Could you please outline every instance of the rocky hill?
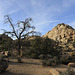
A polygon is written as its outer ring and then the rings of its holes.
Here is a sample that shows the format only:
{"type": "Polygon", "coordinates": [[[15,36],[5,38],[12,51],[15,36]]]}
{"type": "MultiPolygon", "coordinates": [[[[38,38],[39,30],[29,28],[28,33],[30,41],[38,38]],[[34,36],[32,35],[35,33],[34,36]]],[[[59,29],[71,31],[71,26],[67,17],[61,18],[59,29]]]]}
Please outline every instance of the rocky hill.
{"type": "Polygon", "coordinates": [[[72,47],[72,43],[75,39],[75,29],[68,25],[63,23],[62,23],[60,24],[59,24],[56,26],[50,31],[49,31],[44,35],[42,36],[44,37],[48,36],[48,38],[52,39],[60,43],[60,45],[65,46],[67,46],[71,49],[75,49],[72,47]],[[71,46],[71,47],[70,48],[70,46],[71,46]]]}
{"type": "Polygon", "coordinates": [[[5,39],[11,39],[12,41],[12,38],[7,35],[3,34],[0,34],[0,38],[5,39]]]}

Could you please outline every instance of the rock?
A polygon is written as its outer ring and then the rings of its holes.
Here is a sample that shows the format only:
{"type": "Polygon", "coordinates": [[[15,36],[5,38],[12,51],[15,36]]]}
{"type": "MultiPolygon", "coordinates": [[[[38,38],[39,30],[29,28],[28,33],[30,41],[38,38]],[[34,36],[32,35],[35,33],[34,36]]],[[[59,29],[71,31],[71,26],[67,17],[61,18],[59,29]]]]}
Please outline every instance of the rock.
{"type": "Polygon", "coordinates": [[[63,24],[59,24],[50,31],[47,31],[49,32],[42,36],[44,37],[48,36],[49,38],[54,40],[57,41],[61,42],[60,41],[62,42],[72,41],[74,40],[74,35],[75,31],[74,28],[71,27],[71,26],[61,23],[63,24]],[[65,40],[66,40],[67,41],[65,41],[65,40]]]}
{"type": "Polygon", "coordinates": [[[60,74],[57,70],[53,69],[51,69],[50,72],[52,75],[60,75],[60,74]]]}
{"type": "MultiPolygon", "coordinates": [[[[65,44],[69,45],[68,44],[66,44],[70,42],[70,46],[71,44],[75,39],[75,29],[68,25],[63,23],[60,24],[59,24],[52,29],[52,30],[47,32],[46,34],[42,36],[43,38],[48,36],[48,38],[52,39],[58,42],[59,42],[59,44],[63,46],[62,43],[65,44]]],[[[68,48],[71,48],[71,51],[73,47],[69,47],[68,45],[68,48]]],[[[64,48],[64,50],[65,50],[65,49],[64,48]]],[[[74,50],[75,50],[75,49],[74,48],[74,50]]]]}
{"type": "Polygon", "coordinates": [[[75,67],[75,63],[68,63],[68,66],[71,67],[75,67]]]}

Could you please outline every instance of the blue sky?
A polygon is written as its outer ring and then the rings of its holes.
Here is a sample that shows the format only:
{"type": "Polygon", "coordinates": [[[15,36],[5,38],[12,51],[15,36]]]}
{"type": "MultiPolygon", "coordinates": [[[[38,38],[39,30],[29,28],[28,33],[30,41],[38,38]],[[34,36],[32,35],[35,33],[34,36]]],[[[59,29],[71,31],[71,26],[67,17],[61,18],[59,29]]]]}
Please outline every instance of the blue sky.
{"type": "MultiPolygon", "coordinates": [[[[10,14],[12,19],[13,19],[13,23],[17,24],[15,23],[19,20],[25,20],[27,18],[31,17],[33,20],[33,22],[31,22],[31,25],[34,25],[36,27],[36,31],[42,32],[40,33],[43,35],[49,31],[53,28],[58,24],[60,23],[64,23],[69,25],[73,27],[74,29],[75,27],[75,0],[0,0],[0,30],[4,28],[5,29],[7,30],[11,28],[9,26],[4,24],[4,15],[10,14]]],[[[1,31],[0,31],[1,34],[3,32],[1,31]]]]}

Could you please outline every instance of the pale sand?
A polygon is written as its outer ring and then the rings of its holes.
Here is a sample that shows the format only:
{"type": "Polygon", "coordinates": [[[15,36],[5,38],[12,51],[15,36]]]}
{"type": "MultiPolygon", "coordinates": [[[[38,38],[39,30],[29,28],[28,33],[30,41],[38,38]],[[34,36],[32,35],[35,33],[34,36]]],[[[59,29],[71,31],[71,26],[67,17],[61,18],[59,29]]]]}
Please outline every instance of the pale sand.
{"type": "MultiPolygon", "coordinates": [[[[9,66],[6,72],[2,74],[0,74],[1,75],[52,75],[50,73],[50,69],[54,69],[61,72],[66,70],[68,66],[66,65],[59,65],[55,66],[43,67],[41,61],[42,60],[30,59],[25,59],[21,60],[24,62],[22,63],[18,63],[16,59],[10,59],[11,62],[9,62],[9,66]]],[[[74,69],[75,71],[75,68],[73,68],[74,69]]]]}
{"type": "Polygon", "coordinates": [[[6,72],[2,74],[0,74],[1,75],[51,75],[49,71],[50,71],[50,67],[43,67],[41,64],[40,60],[30,59],[25,59],[21,60],[24,62],[22,63],[17,63],[17,60],[15,59],[11,59],[12,62],[9,62],[9,66],[6,72]]]}

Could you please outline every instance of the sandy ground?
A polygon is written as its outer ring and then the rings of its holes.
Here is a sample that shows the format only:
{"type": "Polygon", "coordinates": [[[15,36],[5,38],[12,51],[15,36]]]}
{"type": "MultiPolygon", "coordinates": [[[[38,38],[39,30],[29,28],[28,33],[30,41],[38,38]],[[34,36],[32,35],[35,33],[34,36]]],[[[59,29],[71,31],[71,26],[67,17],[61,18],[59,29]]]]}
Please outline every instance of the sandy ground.
{"type": "Polygon", "coordinates": [[[24,62],[22,63],[17,63],[17,60],[15,59],[11,59],[12,62],[9,62],[9,66],[6,72],[2,74],[0,74],[1,75],[51,75],[49,71],[50,69],[50,67],[43,67],[41,64],[40,60],[29,59],[25,59],[21,60],[24,62]]]}
{"type": "MultiPolygon", "coordinates": [[[[67,65],[59,65],[51,67],[52,66],[47,67],[43,67],[41,61],[42,60],[30,59],[25,59],[21,60],[24,62],[22,63],[18,63],[16,59],[10,59],[11,62],[9,62],[9,67],[8,67],[6,72],[1,74],[0,75],[52,75],[50,73],[50,69],[55,69],[59,71],[65,71],[67,69],[67,65]]],[[[74,69],[75,71],[75,68],[73,68],[74,69]]]]}

